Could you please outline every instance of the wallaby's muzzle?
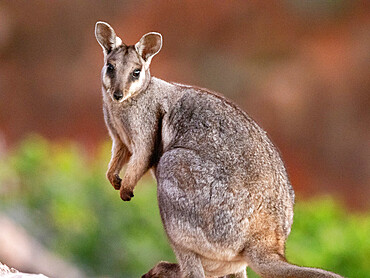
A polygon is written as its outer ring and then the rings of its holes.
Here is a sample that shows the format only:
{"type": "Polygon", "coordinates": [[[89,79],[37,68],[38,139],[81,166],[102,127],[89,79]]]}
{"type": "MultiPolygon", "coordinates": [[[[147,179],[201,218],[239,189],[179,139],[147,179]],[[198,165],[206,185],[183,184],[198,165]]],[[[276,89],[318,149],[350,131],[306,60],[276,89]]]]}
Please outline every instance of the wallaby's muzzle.
{"type": "Polygon", "coordinates": [[[122,91],[115,91],[113,94],[114,99],[118,101],[119,101],[123,98],[123,94],[122,91]]]}

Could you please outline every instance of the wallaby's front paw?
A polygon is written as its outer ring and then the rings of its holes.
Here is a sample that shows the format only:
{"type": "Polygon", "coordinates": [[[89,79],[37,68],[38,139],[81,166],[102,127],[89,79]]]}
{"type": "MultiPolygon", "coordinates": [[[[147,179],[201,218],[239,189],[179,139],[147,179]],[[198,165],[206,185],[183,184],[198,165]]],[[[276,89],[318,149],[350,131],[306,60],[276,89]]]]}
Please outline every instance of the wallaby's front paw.
{"type": "Polygon", "coordinates": [[[119,190],[121,188],[121,184],[122,180],[119,176],[118,174],[115,174],[113,179],[112,182],[113,187],[117,190],[119,190]]]}
{"type": "Polygon", "coordinates": [[[119,176],[118,174],[112,174],[108,172],[107,174],[107,178],[112,185],[116,190],[119,190],[121,187],[122,180],[119,176]]]}
{"type": "Polygon", "coordinates": [[[134,198],[134,195],[132,189],[121,187],[120,192],[120,196],[123,201],[130,201],[133,196],[134,198]]]}

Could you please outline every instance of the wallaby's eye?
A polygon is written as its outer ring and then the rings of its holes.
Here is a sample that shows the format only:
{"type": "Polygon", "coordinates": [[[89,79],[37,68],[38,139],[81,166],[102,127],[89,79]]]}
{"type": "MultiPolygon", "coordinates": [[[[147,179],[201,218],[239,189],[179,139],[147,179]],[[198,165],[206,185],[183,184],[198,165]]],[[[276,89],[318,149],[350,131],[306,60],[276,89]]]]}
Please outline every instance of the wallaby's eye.
{"type": "Polygon", "coordinates": [[[107,71],[109,72],[113,72],[115,68],[112,64],[108,63],[107,66],[107,71]]]}
{"type": "Polygon", "coordinates": [[[136,69],[132,72],[132,76],[136,79],[139,77],[141,70],[140,69],[136,69]]]}

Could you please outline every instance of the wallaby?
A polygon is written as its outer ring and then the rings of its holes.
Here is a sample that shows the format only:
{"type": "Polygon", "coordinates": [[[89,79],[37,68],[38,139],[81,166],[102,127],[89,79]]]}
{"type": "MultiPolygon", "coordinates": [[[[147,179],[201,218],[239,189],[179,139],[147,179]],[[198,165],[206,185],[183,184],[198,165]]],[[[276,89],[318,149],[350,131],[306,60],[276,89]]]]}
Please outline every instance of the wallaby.
{"type": "Polygon", "coordinates": [[[113,142],[111,159],[107,173],[108,180],[120,193],[121,200],[128,201],[132,198],[135,184],[151,168],[157,180],[158,203],[163,224],[170,243],[175,253],[178,264],[161,262],[142,277],[239,277],[246,277],[246,266],[250,267],[262,277],[342,277],[336,274],[319,269],[296,266],[287,262],[284,255],[286,239],[290,232],[293,219],[294,193],[282,160],[277,150],[264,131],[244,112],[234,104],[220,95],[205,89],[168,82],[151,76],[149,66],[153,57],[162,48],[162,35],[153,32],[145,35],[134,45],[125,45],[109,24],[97,21],[95,28],[96,39],[103,48],[104,64],[101,74],[102,78],[103,108],[105,121],[113,142]],[[118,176],[124,164],[128,164],[123,179],[118,176]]]}

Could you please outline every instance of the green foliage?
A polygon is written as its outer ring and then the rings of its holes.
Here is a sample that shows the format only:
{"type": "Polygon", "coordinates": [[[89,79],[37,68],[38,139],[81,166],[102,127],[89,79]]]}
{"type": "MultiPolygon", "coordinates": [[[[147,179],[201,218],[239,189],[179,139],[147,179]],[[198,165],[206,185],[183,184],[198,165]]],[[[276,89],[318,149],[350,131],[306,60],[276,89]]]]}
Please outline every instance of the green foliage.
{"type": "Polygon", "coordinates": [[[369,235],[370,227],[370,216],[363,215],[349,214],[332,199],[328,198],[321,199],[308,202],[300,202],[295,208],[295,214],[293,228],[292,232],[288,240],[286,252],[288,260],[296,264],[308,266],[314,266],[337,272],[347,277],[367,277],[370,272],[370,266],[369,262],[370,254],[370,239],[369,235]]]}
{"type": "Polygon", "coordinates": [[[50,144],[41,138],[37,137],[31,137],[22,143],[16,151],[7,157],[0,160],[0,209],[18,221],[46,246],[71,261],[75,262],[91,276],[130,277],[137,277],[146,272],[160,260],[175,260],[171,249],[168,244],[161,223],[156,197],[156,188],[150,177],[145,178],[136,188],[133,200],[127,203],[121,201],[118,194],[105,178],[105,171],[108,163],[110,151],[110,144],[103,145],[98,153],[94,155],[94,160],[89,161],[89,154],[82,151],[81,147],[75,144],[50,144]]]}
{"type": "MultiPolygon", "coordinates": [[[[0,157],[0,210],[16,220],[48,248],[80,266],[91,276],[128,277],[137,277],[146,272],[160,260],[175,261],[162,227],[157,204],[155,183],[151,177],[146,177],[140,182],[135,191],[135,197],[129,202],[122,202],[117,193],[105,178],[105,171],[109,160],[110,144],[104,144],[96,154],[89,154],[79,145],[70,143],[52,144],[39,137],[35,136],[26,140],[13,152],[4,157],[0,157]]],[[[368,233],[370,229],[370,215],[359,215],[346,213],[333,199],[322,199],[298,203],[295,208],[295,219],[291,235],[287,244],[287,257],[289,261],[300,265],[320,267],[337,272],[348,277],[366,277],[370,271],[368,260],[370,256],[370,245],[368,233]]],[[[258,277],[252,271],[248,270],[249,277],[258,277]]]]}

